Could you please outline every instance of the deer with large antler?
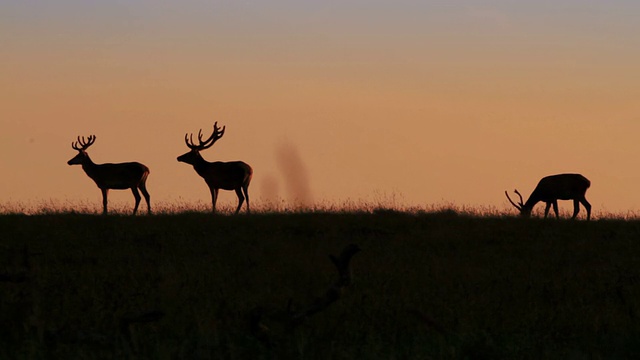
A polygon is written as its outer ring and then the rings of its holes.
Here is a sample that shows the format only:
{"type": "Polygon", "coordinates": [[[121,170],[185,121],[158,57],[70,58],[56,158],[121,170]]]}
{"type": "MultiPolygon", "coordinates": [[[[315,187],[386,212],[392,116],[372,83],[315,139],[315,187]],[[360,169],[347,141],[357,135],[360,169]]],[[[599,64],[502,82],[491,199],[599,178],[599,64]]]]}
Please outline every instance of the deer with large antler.
{"type": "Polygon", "coordinates": [[[235,214],[239,212],[245,199],[247,203],[247,213],[250,213],[248,188],[252,177],[253,171],[249,165],[242,161],[222,162],[208,162],[200,155],[200,151],[210,148],[213,144],[223,136],[226,127],[219,128],[216,121],[214,125],[214,130],[211,136],[203,141],[202,129],[198,134],[198,145],[193,142],[193,134],[189,135],[185,133],[185,142],[190,151],[178,157],[178,161],[192,165],[197,173],[204,179],[210,189],[212,200],[212,212],[216,213],[216,205],[219,189],[228,190],[235,190],[237,196],[239,201],[235,214]]]}
{"type": "Polygon", "coordinates": [[[557,200],[573,200],[574,208],[572,219],[575,219],[579,211],[579,204],[582,203],[587,212],[587,220],[590,220],[591,206],[584,196],[591,183],[587,178],[579,174],[559,174],[549,176],[542,178],[526,202],[523,203],[523,197],[516,188],[515,193],[519,196],[520,200],[518,204],[514,203],[510,198],[506,190],[505,193],[510,203],[519,210],[522,216],[529,217],[534,206],[541,201],[546,203],[544,217],[547,218],[549,210],[552,205],[557,219],[559,217],[557,200]]]}
{"type": "Polygon", "coordinates": [[[68,161],[68,165],[81,165],[86,174],[91,178],[102,191],[103,203],[103,213],[107,214],[107,198],[109,189],[131,189],[135,199],[134,215],[136,214],[141,198],[138,189],[143,193],[147,204],[148,213],[151,213],[150,196],[146,188],[146,180],[150,172],[148,167],[138,162],[95,164],[91,159],[86,151],[95,142],[96,136],[92,135],[86,138],[78,136],[77,141],[72,143],[72,149],[79,151],[75,157],[68,161]]]}

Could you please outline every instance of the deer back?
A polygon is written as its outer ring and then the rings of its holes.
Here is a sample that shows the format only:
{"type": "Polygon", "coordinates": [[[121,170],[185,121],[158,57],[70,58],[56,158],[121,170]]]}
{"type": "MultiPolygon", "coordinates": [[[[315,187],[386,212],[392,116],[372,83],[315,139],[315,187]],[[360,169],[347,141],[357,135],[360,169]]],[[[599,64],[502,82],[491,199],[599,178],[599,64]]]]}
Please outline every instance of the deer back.
{"type": "Polygon", "coordinates": [[[208,162],[195,167],[195,169],[200,176],[212,187],[228,190],[233,190],[239,188],[244,184],[251,180],[253,171],[249,165],[241,161],[233,161],[229,162],[208,162]]]}
{"type": "Polygon", "coordinates": [[[539,181],[530,198],[539,201],[550,202],[548,201],[578,199],[583,197],[590,186],[590,182],[587,178],[580,174],[559,174],[545,177],[539,181]]]}
{"type": "Polygon", "coordinates": [[[113,163],[97,164],[90,168],[84,168],[88,175],[92,178],[99,188],[118,189],[126,189],[136,187],[147,178],[149,171],[149,167],[137,162],[127,162],[125,163],[113,163]]]}

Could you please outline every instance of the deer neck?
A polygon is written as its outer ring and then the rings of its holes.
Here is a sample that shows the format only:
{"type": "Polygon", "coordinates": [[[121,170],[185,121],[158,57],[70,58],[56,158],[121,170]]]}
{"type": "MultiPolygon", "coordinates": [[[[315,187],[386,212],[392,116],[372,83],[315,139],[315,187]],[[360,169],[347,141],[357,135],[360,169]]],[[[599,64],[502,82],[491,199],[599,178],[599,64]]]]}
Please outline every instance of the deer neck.
{"type": "Polygon", "coordinates": [[[528,199],[523,206],[523,210],[526,210],[530,212],[533,208],[541,199],[534,193],[528,199]]]}
{"type": "Polygon", "coordinates": [[[192,165],[193,165],[194,169],[199,172],[200,170],[205,168],[208,166],[209,162],[204,159],[198,152],[197,155],[196,155],[192,165]]]}
{"type": "Polygon", "coordinates": [[[82,163],[82,168],[88,176],[92,177],[93,174],[95,174],[96,167],[97,165],[93,162],[89,156],[88,154],[82,163]]]}

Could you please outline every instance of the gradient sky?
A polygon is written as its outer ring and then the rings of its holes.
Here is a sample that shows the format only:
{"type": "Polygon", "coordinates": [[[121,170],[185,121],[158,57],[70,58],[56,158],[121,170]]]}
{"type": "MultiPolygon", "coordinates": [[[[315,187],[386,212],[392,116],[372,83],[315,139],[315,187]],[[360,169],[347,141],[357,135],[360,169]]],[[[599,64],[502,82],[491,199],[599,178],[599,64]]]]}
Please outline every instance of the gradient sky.
{"type": "MultiPolygon", "coordinates": [[[[408,207],[441,204],[507,207],[503,192],[516,187],[528,195],[542,176],[564,172],[581,172],[593,182],[587,196],[596,211],[621,212],[640,210],[640,141],[640,20],[640,1],[561,1],[188,1],[160,3],[153,1],[3,1],[0,5],[0,150],[1,154],[0,202],[86,201],[100,209],[100,192],[80,168],[65,165],[76,153],[70,145],[77,135],[96,134],[97,140],[88,152],[96,163],[138,161],[152,168],[148,186],[153,202],[210,201],[207,187],[190,166],[175,161],[187,149],[182,140],[186,132],[211,131],[214,120],[228,127],[225,136],[202,156],[209,161],[243,160],[255,168],[250,193],[254,202],[276,198],[306,197],[317,203],[338,203],[349,200],[393,200],[408,207]]],[[[112,199],[129,205],[132,200],[129,191],[112,192],[112,199]]],[[[236,202],[232,191],[221,194],[221,203],[236,202]]]]}

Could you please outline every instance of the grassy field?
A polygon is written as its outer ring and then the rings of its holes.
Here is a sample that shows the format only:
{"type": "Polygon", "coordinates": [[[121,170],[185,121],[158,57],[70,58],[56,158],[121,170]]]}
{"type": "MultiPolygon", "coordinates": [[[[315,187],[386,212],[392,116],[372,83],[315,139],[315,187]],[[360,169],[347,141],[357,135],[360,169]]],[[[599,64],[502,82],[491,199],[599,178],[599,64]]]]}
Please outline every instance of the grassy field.
{"type": "Polygon", "coordinates": [[[172,359],[528,359],[639,358],[640,352],[640,221],[613,219],[582,221],[527,219],[490,215],[465,215],[452,211],[414,212],[380,211],[280,212],[232,216],[195,212],[132,217],[60,213],[28,215],[0,214],[0,359],[145,358],[172,359]],[[338,271],[327,255],[338,255],[348,244],[357,244],[362,250],[351,259],[352,283],[342,288],[340,299],[292,326],[291,315],[321,299],[338,279],[338,271]]]}

